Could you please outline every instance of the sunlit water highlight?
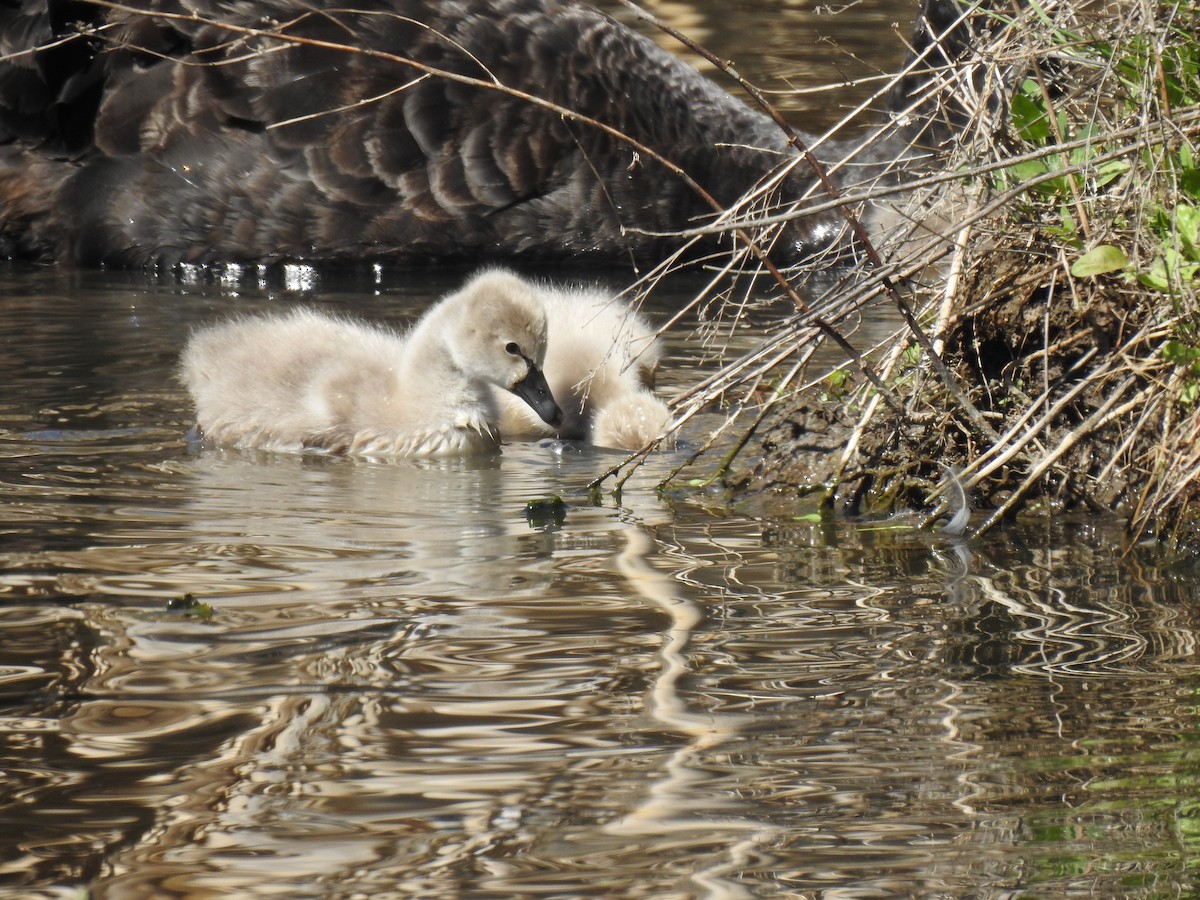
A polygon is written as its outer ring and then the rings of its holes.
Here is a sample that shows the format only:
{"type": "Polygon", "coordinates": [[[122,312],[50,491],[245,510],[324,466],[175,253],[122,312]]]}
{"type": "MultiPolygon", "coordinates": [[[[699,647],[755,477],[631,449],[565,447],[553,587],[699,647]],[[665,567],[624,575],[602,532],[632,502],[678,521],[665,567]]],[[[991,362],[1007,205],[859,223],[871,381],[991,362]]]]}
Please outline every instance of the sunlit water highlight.
{"type": "MultiPolygon", "coordinates": [[[[379,462],[214,450],[189,443],[190,409],[172,371],[187,329],[226,311],[293,302],[292,294],[129,278],[13,273],[0,306],[5,391],[0,406],[0,623],[0,769],[0,889],[8,896],[70,896],[81,885],[98,897],[309,896],[1009,896],[1076,891],[1111,896],[1185,894],[1194,886],[1196,571],[1144,568],[1119,553],[1117,533],[1096,525],[1012,529],[977,546],[897,529],[774,520],[710,508],[702,493],[657,497],[653,488],[679,456],[655,458],[618,499],[591,503],[584,487],[618,457],[527,443],[485,460],[379,462]],[[558,530],[526,520],[525,502],[557,493],[570,505],[558,530]],[[208,619],[166,609],[188,593],[213,609],[208,619]]],[[[326,307],[404,319],[446,287],[432,276],[400,293],[332,290],[307,296],[326,307]]],[[[694,376],[677,362],[666,380],[668,392],[694,376]]]]}

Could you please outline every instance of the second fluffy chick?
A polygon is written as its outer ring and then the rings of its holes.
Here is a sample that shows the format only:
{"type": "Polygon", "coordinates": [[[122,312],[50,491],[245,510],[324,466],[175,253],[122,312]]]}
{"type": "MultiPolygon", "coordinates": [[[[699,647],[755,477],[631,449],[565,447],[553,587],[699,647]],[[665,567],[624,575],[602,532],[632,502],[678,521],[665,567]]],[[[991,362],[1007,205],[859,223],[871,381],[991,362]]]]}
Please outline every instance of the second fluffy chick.
{"type": "MultiPolygon", "coordinates": [[[[598,288],[530,284],[544,305],[547,322],[547,350],[543,370],[550,389],[563,411],[563,422],[553,428],[505,390],[492,391],[500,411],[499,431],[506,441],[550,437],[587,441],[599,447],[635,451],[663,435],[670,421],[669,407],[653,393],[655,375],[663,352],[656,333],[645,318],[627,304],[598,288]]],[[[476,280],[483,280],[495,273],[485,273],[476,280]]]]}

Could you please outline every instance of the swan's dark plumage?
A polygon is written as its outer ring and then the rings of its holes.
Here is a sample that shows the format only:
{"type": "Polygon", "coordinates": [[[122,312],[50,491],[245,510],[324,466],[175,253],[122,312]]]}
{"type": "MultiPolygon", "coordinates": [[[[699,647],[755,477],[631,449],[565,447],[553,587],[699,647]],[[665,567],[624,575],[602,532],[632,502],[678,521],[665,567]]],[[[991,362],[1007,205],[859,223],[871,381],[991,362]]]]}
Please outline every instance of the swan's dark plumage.
{"type": "MultiPolygon", "coordinates": [[[[649,41],[580,2],[552,0],[353,0],[327,8],[299,0],[139,0],[106,9],[82,0],[8,0],[0,9],[0,249],[12,255],[89,264],[143,265],[181,262],[388,259],[402,264],[464,257],[649,259],[678,245],[678,239],[651,236],[691,225],[712,212],[690,187],[646,156],[595,128],[504,93],[424,74],[394,57],[525,91],[619,129],[680,165],[722,204],[729,204],[773,172],[787,154],[784,138],[770,121],[649,41]]],[[[835,218],[800,220],[784,240],[801,253],[835,218]]],[[[790,198],[802,197],[810,174],[802,170],[780,192],[790,198]]]]}

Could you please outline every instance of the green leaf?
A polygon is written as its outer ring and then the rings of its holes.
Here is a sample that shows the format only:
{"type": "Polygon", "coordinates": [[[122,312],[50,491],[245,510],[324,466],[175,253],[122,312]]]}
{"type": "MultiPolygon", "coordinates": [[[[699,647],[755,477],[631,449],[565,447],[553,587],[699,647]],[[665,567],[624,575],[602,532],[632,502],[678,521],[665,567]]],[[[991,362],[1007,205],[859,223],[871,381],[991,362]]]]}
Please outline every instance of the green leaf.
{"type": "Polygon", "coordinates": [[[1175,246],[1164,243],[1162,247],[1164,267],[1169,276],[1173,276],[1173,281],[1177,284],[1191,281],[1200,269],[1200,263],[1191,263],[1175,246]]]}
{"type": "Polygon", "coordinates": [[[1156,258],[1148,270],[1142,271],[1137,274],[1137,280],[1145,286],[1157,291],[1169,294],[1172,290],[1171,280],[1165,262],[1162,258],[1156,258]]]}
{"type": "Polygon", "coordinates": [[[1200,169],[1192,168],[1189,167],[1180,172],[1177,181],[1181,190],[1189,196],[1200,201],[1200,169]]]}
{"type": "Polygon", "coordinates": [[[1092,175],[1094,184],[1097,188],[1105,186],[1131,168],[1128,162],[1120,160],[1112,160],[1097,166],[1092,175]]]}
{"type": "Polygon", "coordinates": [[[1188,345],[1180,341],[1170,340],[1163,345],[1162,352],[1163,357],[1166,361],[1176,365],[1190,366],[1200,359],[1200,348],[1188,345]]]}
{"type": "MultiPolygon", "coordinates": [[[[1071,151],[1070,156],[1070,164],[1075,165],[1080,165],[1100,154],[1100,148],[1094,143],[1089,142],[1071,151]]],[[[1099,135],[1099,128],[1093,124],[1088,124],[1082,128],[1075,134],[1071,136],[1072,140],[1090,139],[1099,135]]],[[[1063,134],[1067,136],[1066,124],[1064,119],[1063,134]]]]}
{"type": "Polygon", "coordinates": [[[1044,143],[1050,135],[1050,129],[1047,112],[1037,84],[1028,78],[1022,85],[1019,91],[1013,94],[1010,109],[1011,121],[1018,135],[1025,141],[1036,144],[1044,143]]]}
{"type": "Polygon", "coordinates": [[[1008,167],[1007,171],[1012,177],[1015,182],[1023,182],[1047,173],[1048,169],[1044,161],[1040,159],[1034,159],[1021,162],[1008,167]]]}
{"type": "Polygon", "coordinates": [[[1200,261],[1200,208],[1182,204],[1175,209],[1175,219],[1178,238],[1187,258],[1191,260],[1200,261]]]}
{"type": "Polygon", "coordinates": [[[1129,265],[1128,257],[1120,248],[1112,245],[1102,244],[1094,248],[1075,261],[1070,270],[1074,277],[1083,278],[1096,276],[1126,269],[1129,265]]]}
{"type": "Polygon", "coordinates": [[[1081,246],[1078,227],[1073,215],[1069,206],[1065,204],[1059,208],[1060,224],[1055,226],[1047,226],[1047,231],[1057,236],[1066,243],[1077,248],[1081,246]]]}
{"type": "Polygon", "coordinates": [[[1162,248],[1162,255],[1156,258],[1147,271],[1139,272],[1137,278],[1139,282],[1152,289],[1166,293],[1178,293],[1182,284],[1193,280],[1200,271],[1200,262],[1185,262],[1175,247],[1164,241],[1162,248]]]}

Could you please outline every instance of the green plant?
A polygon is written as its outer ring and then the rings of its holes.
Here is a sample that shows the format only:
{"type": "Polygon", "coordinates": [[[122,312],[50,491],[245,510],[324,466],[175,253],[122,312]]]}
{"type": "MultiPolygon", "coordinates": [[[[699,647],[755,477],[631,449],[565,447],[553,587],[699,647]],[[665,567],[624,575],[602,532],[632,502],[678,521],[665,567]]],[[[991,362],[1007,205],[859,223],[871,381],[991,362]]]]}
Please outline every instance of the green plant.
{"type": "Polygon", "coordinates": [[[1195,346],[1178,340],[1170,340],[1163,345],[1162,354],[1166,361],[1182,368],[1186,379],[1184,388],[1179,397],[1180,402],[1187,404],[1194,404],[1200,397],[1200,347],[1195,346]]]}
{"type": "Polygon", "coordinates": [[[1156,252],[1148,267],[1138,269],[1121,248],[1111,244],[1098,245],[1077,259],[1070,269],[1074,277],[1090,277],[1122,271],[1144,286],[1163,293],[1179,293],[1200,275],[1200,208],[1187,202],[1181,202],[1170,208],[1159,207],[1149,219],[1148,233],[1156,240],[1156,252]]]}

